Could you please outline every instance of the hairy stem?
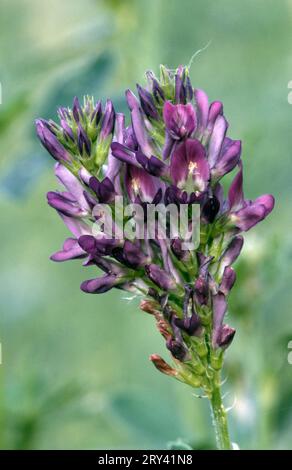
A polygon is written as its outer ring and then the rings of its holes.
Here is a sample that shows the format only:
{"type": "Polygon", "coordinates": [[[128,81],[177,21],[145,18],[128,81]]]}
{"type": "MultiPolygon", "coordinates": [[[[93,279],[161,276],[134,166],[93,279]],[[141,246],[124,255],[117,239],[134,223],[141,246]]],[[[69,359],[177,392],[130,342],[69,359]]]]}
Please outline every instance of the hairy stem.
{"type": "Polygon", "coordinates": [[[213,383],[213,388],[210,397],[210,401],[212,416],[213,424],[216,436],[217,448],[220,450],[232,450],[232,446],[229,435],[226,411],[223,404],[221,394],[220,377],[219,372],[213,383]]]}

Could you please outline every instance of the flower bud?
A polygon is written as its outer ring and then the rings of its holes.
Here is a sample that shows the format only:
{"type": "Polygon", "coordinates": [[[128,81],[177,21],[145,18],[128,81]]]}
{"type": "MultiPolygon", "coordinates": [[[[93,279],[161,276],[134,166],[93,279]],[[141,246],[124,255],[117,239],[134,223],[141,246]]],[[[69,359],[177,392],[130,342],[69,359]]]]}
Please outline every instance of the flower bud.
{"type": "Polygon", "coordinates": [[[140,305],[140,309],[145,312],[150,314],[156,316],[160,314],[159,309],[159,304],[155,301],[147,299],[143,299],[145,300],[141,300],[140,305]]]}
{"type": "Polygon", "coordinates": [[[166,342],[166,345],[169,350],[174,357],[175,358],[178,360],[183,362],[187,355],[187,353],[186,349],[181,342],[178,341],[172,338],[166,342]]]}
{"type": "Polygon", "coordinates": [[[35,121],[36,129],[38,137],[43,145],[53,157],[55,160],[66,163],[71,163],[72,159],[69,153],[60,143],[55,135],[45,124],[43,120],[39,119],[35,121]]]}
{"type": "Polygon", "coordinates": [[[151,119],[158,120],[159,118],[159,114],[152,97],[151,93],[149,93],[146,89],[142,88],[139,84],[137,84],[137,88],[140,100],[141,106],[143,110],[147,117],[151,119]]]}
{"type": "Polygon", "coordinates": [[[167,375],[175,377],[178,375],[178,372],[173,368],[167,364],[162,357],[156,354],[152,354],[149,359],[159,371],[167,375]]]}
{"type": "Polygon", "coordinates": [[[161,268],[155,264],[145,265],[145,271],[147,275],[151,281],[163,290],[175,290],[176,288],[176,284],[173,278],[161,268]]]}
{"type": "Polygon", "coordinates": [[[163,116],[166,128],[173,139],[179,140],[190,136],[196,127],[196,117],[195,112],[193,107],[190,103],[186,105],[174,105],[168,101],[166,101],[163,108],[163,116]]]}
{"type": "Polygon", "coordinates": [[[222,279],[220,284],[219,289],[224,295],[228,295],[232,288],[235,282],[236,278],[236,274],[233,268],[229,266],[226,266],[223,273],[222,279]]]}

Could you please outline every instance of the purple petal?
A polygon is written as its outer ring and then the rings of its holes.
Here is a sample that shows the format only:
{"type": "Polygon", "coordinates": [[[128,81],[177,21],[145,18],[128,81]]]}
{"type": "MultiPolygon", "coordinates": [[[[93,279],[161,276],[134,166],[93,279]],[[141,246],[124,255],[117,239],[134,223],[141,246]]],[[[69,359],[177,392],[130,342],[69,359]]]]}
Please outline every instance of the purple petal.
{"type": "Polygon", "coordinates": [[[158,102],[164,101],[165,97],[164,98],[164,93],[158,81],[152,71],[147,71],[146,74],[148,81],[149,84],[152,88],[152,92],[155,99],[158,102]]]}
{"type": "Polygon", "coordinates": [[[273,196],[269,194],[268,194],[258,197],[254,202],[254,204],[259,204],[264,206],[265,208],[265,216],[266,218],[273,209],[275,204],[275,200],[273,196]]]}
{"type": "Polygon", "coordinates": [[[88,191],[84,190],[83,194],[85,199],[89,207],[91,212],[93,209],[98,203],[97,199],[90,193],[88,191]]]}
{"type": "Polygon", "coordinates": [[[113,134],[115,122],[115,112],[112,101],[111,100],[107,100],[105,107],[104,114],[102,119],[100,137],[103,140],[107,139],[111,134],[113,134]]]}
{"type": "Polygon", "coordinates": [[[214,197],[216,197],[219,202],[220,209],[219,212],[220,213],[222,212],[224,204],[224,191],[223,186],[219,183],[217,183],[214,189],[214,197]]]}
{"type": "Polygon", "coordinates": [[[203,305],[207,304],[209,295],[209,268],[211,261],[212,263],[213,257],[208,255],[208,257],[201,253],[197,251],[197,256],[199,267],[199,275],[195,282],[194,286],[195,290],[196,298],[199,304],[203,305]]]}
{"type": "Polygon", "coordinates": [[[265,210],[264,206],[260,205],[248,205],[247,207],[238,211],[232,218],[234,225],[238,228],[243,231],[247,231],[258,223],[265,218],[265,210]]]}
{"type": "Polygon", "coordinates": [[[147,275],[154,283],[155,284],[162,289],[167,291],[169,290],[173,290],[176,288],[176,284],[172,277],[161,268],[155,264],[145,265],[145,271],[147,275]]]}
{"type": "Polygon", "coordinates": [[[220,154],[222,146],[228,126],[227,122],[223,116],[219,115],[216,120],[214,126],[210,139],[208,151],[208,160],[211,168],[215,165],[220,154]]]}
{"type": "Polygon", "coordinates": [[[174,105],[168,101],[164,103],[163,114],[163,118],[167,129],[171,136],[175,139],[183,139],[181,138],[189,137],[196,127],[196,115],[192,104],[182,105],[183,104],[174,105]]]}
{"type": "Polygon", "coordinates": [[[191,317],[185,317],[184,319],[176,318],[174,320],[177,327],[178,327],[184,331],[186,331],[188,335],[193,336],[200,336],[202,329],[201,320],[199,316],[195,313],[193,313],[191,317]]]}
{"type": "Polygon", "coordinates": [[[242,249],[244,240],[242,236],[238,235],[232,239],[232,240],[223,254],[220,261],[222,269],[226,266],[231,266],[235,261],[238,257],[242,249]]]}
{"type": "Polygon", "coordinates": [[[124,262],[129,266],[136,269],[137,268],[142,266],[146,264],[149,260],[142,251],[140,243],[136,242],[134,243],[128,240],[126,240],[122,249],[123,257],[124,262]]]}
{"type": "Polygon", "coordinates": [[[186,90],[184,82],[185,80],[185,68],[182,66],[179,66],[175,75],[175,100],[178,105],[180,103],[185,104],[186,100],[186,90]]]}
{"type": "Polygon", "coordinates": [[[238,228],[243,231],[247,231],[265,218],[272,210],[274,206],[274,197],[271,195],[265,195],[258,198],[253,202],[247,204],[245,207],[234,213],[230,215],[231,222],[238,228]]]}
{"type": "Polygon", "coordinates": [[[91,118],[91,122],[97,127],[100,121],[102,114],[102,105],[101,101],[98,101],[96,104],[94,111],[92,113],[91,118]]]}
{"type": "Polygon", "coordinates": [[[94,236],[90,235],[83,235],[78,239],[78,243],[82,249],[83,250],[87,253],[90,254],[95,255],[97,250],[97,242],[94,236]]]}
{"type": "Polygon", "coordinates": [[[166,342],[166,345],[169,350],[173,356],[175,358],[180,361],[182,361],[186,358],[187,352],[187,351],[183,344],[179,341],[172,338],[166,342]]]}
{"type": "Polygon", "coordinates": [[[226,349],[231,343],[233,339],[236,332],[236,330],[228,325],[227,324],[223,324],[221,328],[217,341],[217,346],[223,349],[226,349]]]}
{"type": "Polygon", "coordinates": [[[178,259],[187,262],[190,258],[190,252],[187,250],[183,249],[183,242],[181,239],[177,238],[176,238],[171,241],[171,249],[172,251],[178,259]]]}
{"type": "Polygon", "coordinates": [[[140,169],[140,166],[136,159],[135,152],[134,152],[124,145],[121,144],[117,142],[113,142],[111,145],[111,150],[114,157],[125,163],[127,163],[136,166],[140,169]]]}
{"type": "Polygon", "coordinates": [[[165,176],[169,174],[169,168],[166,164],[156,157],[152,155],[150,158],[146,157],[142,152],[138,151],[136,153],[136,159],[139,164],[149,173],[154,176],[165,176]]]}
{"type": "Polygon", "coordinates": [[[78,200],[79,205],[84,208],[89,209],[88,204],[84,196],[84,189],[78,180],[63,164],[57,163],[55,166],[55,174],[59,180],[74,197],[77,202],[78,200]]]}
{"type": "Polygon", "coordinates": [[[114,201],[116,195],[114,186],[108,177],[104,178],[104,180],[100,182],[96,177],[91,177],[89,181],[89,187],[94,191],[97,196],[100,203],[104,203],[106,204],[114,201]]]}
{"type": "Polygon", "coordinates": [[[63,248],[63,249],[67,251],[71,249],[77,245],[77,240],[74,238],[68,238],[64,241],[63,248]]]}
{"type": "Polygon", "coordinates": [[[125,146],[132,150],[136,151],[138,148],[138,143],[136,139],[135,133],[134,133],[132,125],[131,125],[127,127],[124,132],[124,142],[125,146]]]}
{"type": "Polygon", "coordinates": [[[200,132],[204,131],[207,125],[209,110],[209,103],[207,94],[202,90],[196,88],[195,93],[195,100],[197,105],[197,109],[198,125],[200,132]]]}
{"type": "Polygon", "coordinates": [[[114,287],[119,283],[119,279],[116,276],[112,275],[104,275],[104,276],[97,278],[88,280],[83,282],[80,287],[83,292],[88,293],[97,294],[104,293],[108,291],[114,287]]]}
{"type": "Polygon", "coordinates": [[[187,155],[186,144],[187,143],[183,142],[178,145],[175,148],[171,158],[170,168],[170,172],[171,178],[175,185],[180,186],[184,184],[188,177],[188,164],[189,164],[187,155]]]}
{"type": "Polygon", "coordinates": [[[139,102],[137,98],[134,93],[130,90],[128,90],[130,89],[126,90],[125,94],[128,106],[130,110],[131,111],[136,108],[140,109],[139,108],[139,102]]]}
{"type": "Polygon", "coordinates": [[[185,82],[186,96],[186,101],[192,101],[193,99],[194,94],[194,90],[192,86],[189,74],[187,74],[185,82]]]}
{"type": "Polygon", "coordinates": [[[82,181],[87,185],[89,184],[89,181],[92,175],[91,174],[86,168],[82,167],[81,168],[78,173],[79,176],[82,181]]]}
{"type": "Polygon", "coordinates": [[[63,250],[57,252],[52,255],[51,255],[50,259],[57,262],[60,262],[73,259],[86,257],[86,254],[79,245],[77,240],[72,238],[67,238],[69,239],[66,239],[63,245],[63,250]]]}
{"type": "Polygon", "coordinates": [[[202,214],[207,223],[213,223],[220,209],[220,203],[216,196],[214,194],[213,196],[208,198],[202,209],[202,214]]]}
{"type": "Polygon", "coordinates": [[[87,212],[85,211],[77,205],[70,199],[70,195],[69,194],[69,199],[67,196],[66,198],[66,193],[59,193],[51,191],[47,193],[47,197],[48,203],[50,206],[68,216],[81,217],[87,214],[87,212]]]}
{"type": "Polygon", "coordinates": [[[152,202],[152,201],[160,187],[160,183],[159,179],[155,177],[150,175],[143,169],[137,168],[131,165],[127,165],[127,170],[125,178],[125,181],[127,192],[131,201],[134,202],[139,194],[142,201],[147,202],[152,202]]]}
{"type": "Polygon", "coordinates": [[[212,263],[213,257],[214,256],[206,256],[202,253],[201,252],[197,252],[197,258],[199,266],[199,272],[200,276],[206,277],[208,275],[208,271],[211,261],[212,263]]]}
{"type": "Polygon", "coordinates": [[[112,254],[113,249],[120,246],[120,240],[112,238],[100,237],[102,238],[96,238],[91,235],[83,235],[77,240],[82,249],[87,253],[94,256],[108,255],[112,254]]]}
{"type": "Polygon", "coordinates": [[[116,117],[115,134],[115,140],[120,143],[123,144],[124,142],[124,135],[126,130],[125,127],[125,115],[122,113],[116,113],[116,117]]]}
{"type": "Polygon", "coordinates": [[[165,140],[162,152],[163,158],[164,161],[169,159],[170,156],[174,147],[175,141],[170,135],[167,131],[165,138],[165,140]]]}
{"type": "Polygon", "coordinates": [[[146,116],[155,120],[158,120],[160,117],[155,105],[152,95],[144,88],[137,84],[137,88],[140,100],[141,106],[146,116]]]}
{"type": "Polygon", "coordinates": [[[83,112],[80,105],[78,98],[78,97],[75,96],[73,102],[73,111],[72,109],[74,120],[75,118],[76,123],[79,123],[80,119],[80,117],[83,118],[83,112]]]}
{"type": "Polygon", "coordinates": [[[213,325],[212,344],[214,348],[218,346],[218,340],[220,336],[220,333],[222,324],[227,308],[227,304],[226,299],[224,294],[219,292],[219,293],[214,296],[213,297],[213,325]]]}
{"type": "Polygon", "coordinates": [[[231,290],[235,282],[236,278],[236,274],[232,267],[228,266],[226,266],[224,270],[221,282],[219,288],[220,292],[227,296],[231,290]]]}
{"type": "Polygon", "coordinates": [[[83,155],[84,151],[89,157],[91,153],[91,143],[89,138],[86,133],[81,124],[78,124],[77,134],[77,138],[78,148],[81,155],[83,155]]]}
{"type": "Polygon", "coordinates": [[[64,107],[60,107],[57,111],[58,115],[60,119],[61,121],[61,119],[65,120],[69,119],[70,121],[70,116],[69,109],[64,107]]]}
{"type": "Polygon", "coordinates": [[[209,109],[208,118],[208,127],[213,128],[213,126],[218,116],[223,114],[223,104],[219,101],[215,101],[213,102],[212,102],[209,109]]]}
{"type": "Polygon", "coordinates": [[[63,221],[67,227],[76,238],[78,238],[82,235],[89,234],[91,234],[91,230],[90,226],[86,224],[82,221],[76,218],[67,216],[59,212],[59,214],[63,221]]]}
{"type": "Polygon", "coordinates": [[[42,144],[55,160],[60,161],[71,163],[72,159],[69,153],[60,143],[57,138],[48,128],[41,119],[35,121],[37,135],[40,140],[42,144]]]}
{"type": "Polygon", "coordinates": [[[189,164],[189,173],[192,167],[192,176],[195,183],[198,187],[200,191],[204,190],[210,176],[209,166],[208,162],[206,158],[205,149],[199,141],[195,139],[188,139],[186,142],[186,146],[189,164]]]}
{"type": "Polygon", "coordinates": [[[225,138],[223,144],[222,150],[218,159],[215,165],[212,170],[212,175],[217,178],[223,176],[233,170],[240,160],[241,152],[241,140],[234,141],[228,138],[225,138]]]}
{"type": "Polygon", "coordinates": [[[209,166],[205,154],[205,150],[201,143],[196,139],[189,139],[177,145],[172,155],[170,167],[170,173],[172,180],[177,186],[181,188],[190,176],[198,190],[202,191],[205,189],[209,176],[209,166]]]}
{"type": "Polygon", "coordinates": [[[132,124],[135,135],[136,138],[142,151],[146,156],[150,157],[153,152],[152,146],[150,142],[144,122],[143,117],[139,105],[139,103],[134,94],[130,90],[126,90],[126,96],[127,102],[131,112],[132,124]]]}
{"type": "Polygon", "coordinates": [[[208,302],[209,292],[208,285],[208,281],[202,277],[201,276],[196,279],[194,286],[196,297],[197,302],[201,305],[206,305],[208,302]]]}
{"type": "Polygon", "coordinates": [[[67,140],[71,140],[73,142],[75,141],[75,137],[73,132],[71,128],[68,124],[66,120],[65,119],[61,119],[61,125],[63,129],[63,133],[65,138],[67,138],[67,140]]]}
{"type": "Polygon", "coordinates": [[[229,209],[238,209],[243,206],[244,201],[243,186],[243,175],[242,164],[239,171],[236,175],[232,183],[231,184],[228,194],[228,203],[229,209]]]}

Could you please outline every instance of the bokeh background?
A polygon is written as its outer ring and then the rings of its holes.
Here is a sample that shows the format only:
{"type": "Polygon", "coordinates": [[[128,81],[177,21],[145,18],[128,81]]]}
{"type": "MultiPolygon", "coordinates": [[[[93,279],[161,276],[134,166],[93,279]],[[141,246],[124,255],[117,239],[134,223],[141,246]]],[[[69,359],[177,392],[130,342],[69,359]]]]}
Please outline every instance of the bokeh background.
{"type": "Polygon", "coordinates": [[[288,362],[288,343],[292,338],[292,238],[291,234],[292,160],[292,107],[288,102],[288,83],[292,78],[292,0],[272,0],[81,0],[0,0],[0,35],[2,102],[0,106],[0,184],[1,239],[0,288],[0,340],[2,344],[2,364],[0,368],[0,447],[4,449],[124,449],[161,449],[187,442],[194,448],[213,448],[214,439],[206,400],[195,398],[190,389],[158,373],[147,358],[152,353],[167,354],[151,317],[139,311],[138,300],[130,301],[118,291],[99,296],[84,295],[79,289],[79,283],[93,273],[77,261],[58,265],[49,261],[49,255],[60,247],[67,233],[59,218],[46,204],[45,192],[57,186],[53,176],[53,162],[36,140],[33,124],[35,117],[55,118],[57,105],[70,105],[74,95],[92,94],[96,97],[112,96],[117,109],[124,110],[123,90],[143,81],[144,71],[150,68],[157,72],[160,62],[172,67],[187,63],[197,50],[209,46],[195,58],[191,70],[194,85],[205,89],[212,99],[222,99],[230,125],[230,136],[243,140],[246,196],[253,198],[265,192],[274,193],[277,201],[274,213],[248,236],[241,260],[237,263],[238,281],[231,297],[228,322],[237,328],[236,340],[228,351],[225,370],[225,404],[233,408],[229,415],[232,438],[241,448],[292,449],[292,366],[288,362]]]}

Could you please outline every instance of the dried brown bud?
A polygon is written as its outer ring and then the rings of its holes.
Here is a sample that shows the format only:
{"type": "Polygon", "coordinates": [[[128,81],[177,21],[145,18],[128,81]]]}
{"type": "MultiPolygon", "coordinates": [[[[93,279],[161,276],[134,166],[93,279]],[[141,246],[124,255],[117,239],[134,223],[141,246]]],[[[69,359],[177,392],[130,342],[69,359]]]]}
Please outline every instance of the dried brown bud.
{"type": "Polygon", "coordinates": [[[147,299],[145,299],[140,302],[140,309],[145,312],[150,314],[156,316],[156,317],[160,315],[159,308],[159,304],[155,301],[147,299]]]}
{"type": "Polygon", "coordinates": [[[167,375],[175,377],[178,375],[178,372],[168,364],[165,362],[163,358],[156,354],[152,354],[149,359],[159,371],[167,375]]]}
{"type": "Polygon", "coordinates": [[[168,324],[163,318],[159,318],[157,322],[157,327],[162,336],[167,340],[172,337],[172,336],[169,325],[168,324]]]}

